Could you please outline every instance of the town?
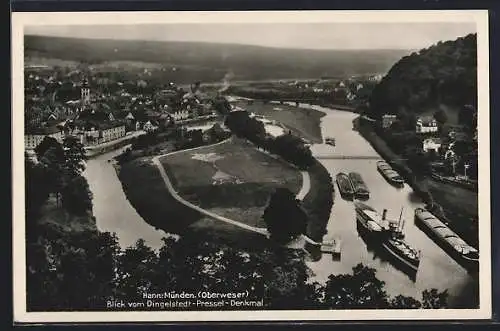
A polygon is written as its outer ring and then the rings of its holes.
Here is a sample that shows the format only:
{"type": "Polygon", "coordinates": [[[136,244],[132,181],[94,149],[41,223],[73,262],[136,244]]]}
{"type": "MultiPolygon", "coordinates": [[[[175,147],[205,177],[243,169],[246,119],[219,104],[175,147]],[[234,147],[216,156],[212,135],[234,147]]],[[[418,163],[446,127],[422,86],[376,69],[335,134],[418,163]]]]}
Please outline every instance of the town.
{"type": "MultiPolygon", "coordinates": [[[[431,56],[413,52],[382,72],[375,65],[336,74],[316,74],[309,78],[285,78],[250,80],[230,69],[130,61],[94,59],[69,61],[39,57],[38,53],[25,57],[24,80],[24,123],[29,275],[33,290],[28,297],[29,304],[39,310],[54,307],[106,310],[125,307],[106,307],[106,302],[134,301],[146,293],[215,291],[245,293],[249,301],[263,302],[263,308],[301,309],[306,306],[333,309],[356,308],[431,308],[476,306],[479,268],[478,167],[478,105],[469,90],[473,84],[461,76],[450,87],[442,77],[452,70],[435,70],[437,83],[424,90],[418,77],[405,72],[439,63],[440,54],[453,51],[468,57],[476,36],[472,34],[447,43],[430,46],[431,56]],[[469,92],[462,98],[450,92],[457,86],[469,92]],[[67,296],[76,281],[85,291],[67,296]],[[415,67],[397,69],[412,60],[415,67]],[[111,285],[93,290],[98,282],[111,285]]],[[[124,56],[122,43],[110,44],[103,54],[124,56]]],[[[92,40],[76,41],[75,46],[92,44],[92,40]]]]}
{"type": "MultiPolygon", "coordinates": [[[[172,82],[161,84],[154,80],[147,79],[156,71],[145,68],[134,73],[136,77],[120,77],[119,72],[111,71],[98,72],[88,65],[81,65],[76,68],[59,67],[51,68],[41,65],[30,65],[25,67],[25,149],[30,155],[45,137],[52,137],[62,143],[64,136],[72,136],[77,138],[91,155],[96,155],[92,151],[110,151],[103,146],[113,146],[120,147],[119,142],[126,141],[143,134],[161,131],[178,126],[221,120],[220,116],[232,110],[244,110],[242,107],[229,105],[226,95],[233,92],[243,97],[250,94],[283,102],[282,97],[302,101],[312,100],[317,103],[334,102],[339,106],[343,105],[349,109],[355,110],[355,106],[365,101],[371,87],[382,78],[380,74],[364,77],[352,77],[345,81],[334,79],[320,79],[313,81],[279,81],[278,84],[262,83],[250,84],[248,89],[223,84],[222,88],[213,89],[213,84],[205,87],[198,81],[190,85],[179,86],[172,82]]],[[[259,120],[270,123],[263,115],[258,115],[259,120]]]]}
{"type": "Polygon", "coordinates": [[[134,86],[130,81],[113,80],[105,75],[92,75],[91,69],[66,72],[62,70],[53,71],[37,67],[26,69],[25,134],[25,150],[32,150],[47,136],[52,137],[61,142],[65,135],[75,136],[88,150],[112,142],[116,142],[143,134],[165,129],[176,124],[188,124],[217,118],[212,97],[198,91],[199,83],[195,83],[187,90],[172,83],[150,89],[144,80],[138,80],[134,86]]]}

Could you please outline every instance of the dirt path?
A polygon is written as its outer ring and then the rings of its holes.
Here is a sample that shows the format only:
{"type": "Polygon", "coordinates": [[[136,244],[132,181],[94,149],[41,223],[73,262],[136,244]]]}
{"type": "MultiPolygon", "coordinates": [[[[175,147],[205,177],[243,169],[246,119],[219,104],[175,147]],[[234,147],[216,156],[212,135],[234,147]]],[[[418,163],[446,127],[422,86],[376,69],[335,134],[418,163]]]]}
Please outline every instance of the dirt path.
{"type": "MultiPolygon", "coordinates": [[[[191,203],[180,196],[175,190],[166,172],[159,159],[163,157],[179,153],[196,150],[211,146],[219,145],[231,141],[228,139],[213,145],[202,146],[186,150],[177,151],[161,155],[155,156],[152,160],[157,167],[169,193],[179,202],[192,209],[215,220],[230,224],[243,229],[264,235],[264,236],[269,237],[269,233],[266,228],[254,227],[213,213],[191,203]]],[[[310,189],[310,179],[309,174],[306,170],[301,172],[303,178],[302,187],[297,196],[298,199],[303,199],[310,189]]],[[[312,244],[320,244],[305,236],[301,236],[298,240],[300,242],[308,242],[312,244]]],[[[294,240],[291,244],[291,248],[295,248],[297,244],[297,240],[294,240]]]]}

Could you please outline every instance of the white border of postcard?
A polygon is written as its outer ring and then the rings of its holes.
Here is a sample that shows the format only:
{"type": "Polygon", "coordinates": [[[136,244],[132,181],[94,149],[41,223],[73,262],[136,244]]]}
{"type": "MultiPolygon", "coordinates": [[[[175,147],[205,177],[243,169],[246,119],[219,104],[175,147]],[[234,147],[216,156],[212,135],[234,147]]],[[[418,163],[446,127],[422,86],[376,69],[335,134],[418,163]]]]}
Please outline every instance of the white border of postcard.
{"type": "Polygon", "coordinates": [[[491,319],[491,294],[490,201],[489,94],[489,59],[488,12],[484,10],[466,10],[454,11],[440,10],[438,11],[307,11],[259,12],[100,12],[12,13],[12,79],[13,187],[13,259],[14,321],[31,323],[50,322],[70,323],[75,322],[103,322],[238,321],[331,320],[406,320],[421,319],[446,320],[469,319],[491,319]],[[477,27],[478,66],[479,154],[483,156],[479,160],[479,249],[481,253],[480,268],[480,309],[418,310],[368,310],[294,311],[263,311],[159,312],[26,312],[25,233],[24,210],[24,161],[23,112],[24,104],[23,67],[23,28],[27,25],[81,25],[150,24],[201,23],[279,23],[302,22],[306,23],[335,22],[475,22],[477,27]]]}

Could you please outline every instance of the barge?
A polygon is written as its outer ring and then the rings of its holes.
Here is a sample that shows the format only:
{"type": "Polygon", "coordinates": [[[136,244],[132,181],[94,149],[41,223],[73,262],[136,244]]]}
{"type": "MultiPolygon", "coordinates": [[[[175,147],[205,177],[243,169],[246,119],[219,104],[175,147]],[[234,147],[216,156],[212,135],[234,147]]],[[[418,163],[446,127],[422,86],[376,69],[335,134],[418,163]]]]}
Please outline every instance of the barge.
{"type": "Polygon", "coordinates": [[[342,197],[350,200],[354,198],[355,191],[348,175],[344,173],[338,173],[336,176],[336,180],[339,191],[342,197]]]}
{"type": "Polygon", "coordinates": [[[446,251],[450,256],[467,269],[471,268],[478,269],[479,259],[479,251],[468,244],[433,214],[424,208],[417,208],[415,211],[415,224],[424,231],[446,251]]]}
{"type": "Polygon", "coordinates": [[[370,195],[370,193],[367,186],[359,173],[355,172],[352,172],[348,175],[351,182],[354,192],[354,197],[358,199],[367,200],[369,199],[370,195]]]}
{"type": "Polygon", "coordinates": [[[383,161],[378,161],[377,163],[377,167],[378,171],[382,174],[387,181],[393,185],[400,187],[404,185],[404,180],[400,175],[400,174],[393,169],[387,162],[383,161]]]}

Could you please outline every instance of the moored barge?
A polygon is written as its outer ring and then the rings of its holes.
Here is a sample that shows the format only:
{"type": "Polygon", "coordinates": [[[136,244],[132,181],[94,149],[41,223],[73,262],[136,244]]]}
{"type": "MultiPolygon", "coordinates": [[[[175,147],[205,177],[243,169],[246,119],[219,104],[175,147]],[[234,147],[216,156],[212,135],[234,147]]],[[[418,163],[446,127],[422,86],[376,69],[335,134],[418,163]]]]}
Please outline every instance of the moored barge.
{"type": "Polygon", "coordinates": [[[367,186],[359,173],[355,172],[350,172],[348,176],[352,184],[353,189],[355,198],[366,200],[368,200],[370,195],[370,193],[367,186]]]}
{"type": "Polygon", "coordinates": [[[376,237],[377,240],[381,240],[384,232],[386,230],[389,228],[388,223],[384,221],[383,216],[378,213],[375,209],[368,205],[359,201],[355,201],[354,204],[356,215],[356,221],[366,233],[372,236],[376,237]]]}
{"type": "Polygon", "coordinates": [[[354,195],[355,192],[350,179],[348,175],[344,173],[338,173],[336,176],[336,180],[339,191],[342,197],[347,199],[351,199],[355,196],[354,195]]]}
{"type": "Polygon", "coordinates": [[[415,223],[444,249],[449,255],[466,268],[477,268],[479,261],[479,251],[468,244],[433,214],[424,208],[417,208],[415,211],[415,223]]]}
{"type": "Polygon", "coordinates": [[[378,171],[382,174],[387,181],[396,186],[403,186],[404,182],[403,178],[401,177],[399,173],[394,170],[387,162],[383,161],[378,161],[377,163],[377,167],[378,171]]]}

